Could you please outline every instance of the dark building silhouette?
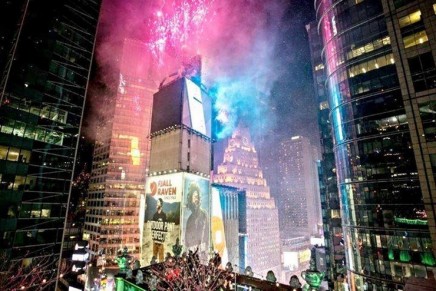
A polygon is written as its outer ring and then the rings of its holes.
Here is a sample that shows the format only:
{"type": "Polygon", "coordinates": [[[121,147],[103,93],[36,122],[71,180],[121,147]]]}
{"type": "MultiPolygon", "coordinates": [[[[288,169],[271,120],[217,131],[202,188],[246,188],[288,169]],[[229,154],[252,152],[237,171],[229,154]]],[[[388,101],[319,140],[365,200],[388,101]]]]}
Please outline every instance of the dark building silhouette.
{"type": "Polygon", "coordinates": [[[14,260],[27,259],[22,262],[30,266],[43,258],[54,263],[46,265],[47,269],[40,269],[49,277],[58,270],[56,266],[62,249],[72,175],[74,168],[84,104],[95,40],[100,7],[100,1],[87,0],[75,1],[70,0],[28,1],[0,1],[0,176],[0,251],[14,260]]]}

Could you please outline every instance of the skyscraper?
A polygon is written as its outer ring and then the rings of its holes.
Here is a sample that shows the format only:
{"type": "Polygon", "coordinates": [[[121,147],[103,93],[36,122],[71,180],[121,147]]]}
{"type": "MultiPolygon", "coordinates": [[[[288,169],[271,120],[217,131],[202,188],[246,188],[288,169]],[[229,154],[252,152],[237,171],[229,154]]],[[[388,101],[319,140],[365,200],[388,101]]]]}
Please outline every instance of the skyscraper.
{"type": "Polygon", "coordinates": [[[277,208],[274,199],[270,196],[270,192],[259,165],[257,153],[250,139],[249,129],[239,126],[233,133],[224,152],[223,162],[217,167],[217,171],[213,178],[213,182],[239,188],[246,190],[247,220],[247,243],[246,253],[247,257],[246,266],[251,266],[253,271],[257,275],[265,276],[270,269],[275,273],[278,278],[281,274],[281,263],[280,240],[278,214],[277,208]]]}
{"type": "Polygon", "coordinates": [[[330,119],[334,135],[334,149],[348,272],[352,289],[366,288],[370,290],[398,290],[408,277],[427,278],[429,270],[434,270],[436,243],[435,209],[436,135],[435,110],[436,96],[434,92],[436,82],[435,49],[435,7],[433,1],[343,1],[334,4],[330,1],[315,1],[319,31],[323,38],[323,48],[329,94],[330,119]]]}
{"type": "MultiPolygon", "coordinates": [[[[202,88],[198,81],[187,77],[192,70],[187,70],[193,66],[184,66],[184,74],[176,76],[165,85],[161,83],[159,90],[154,96],[151,134],[150,174],[147,178],[146,189],[141,202],[141,230],[142,262],[146,265],[155,262],[163,262],[167,253],[173,251],[178,248],[184,251],[196,251],[203,263],[207,262],[210,250],[210,228],[211,213],[210,200],[211,140],[211,99],[202,88]]],[[[198,61],[198,70],[200,65],[198,61]]]]}
{"type": "Polygon", "coordinates": [[[279,183],[280,187],[279,196],[279,205],[280,229],[282,233],[282,237],[311,236],[320,234],[321,218],[318,178],[317,163],[318,156],[316,148],[312,145],[308,139],[302,136],[295,136],[281,142],[279,150],[279,172],[280,178],[279,183]]]}
{"type": "Polygon", "coordinates": [[[125,39],[119,69],[119,85],[114,101],[104,105],[107,109],[107,122],[99,128],[94,152],[90,186],[88,196],[85,222],[84,239],[89,241],[91,254],[98,257],[97,264],[108,267],[116,265],[114,261],[119,251],[126,247],[133,258],[139,259],[140,253],[140,237],[139,220],[140,198],[144,191],[146,176],[148,169],[150,150],[150,131],[153,94],[156,86],[148,74],[151,63],[146,44],[137,40],[125,39]]]}
{"type": "MultiPolygon", "coordinates": [[[[15,260],[26,258],[24,263],[29,265],[36,264],[42,259],[57,263],[61,251],[73,170],[76,154],[86,92],[93,53],[100,6],[100,1],[79,1],[62,0],[58,1],[45,1],[43,5],[36,1],[1,1],[0,6],[1,23],[0,28],[1,49],[0,54],[0,158],[0,247],[3,253],[15,260]]],[[[51,264],[46,264],[44,269],[38,269],[49,277],[57,267],[51,264]]]]}
{"type": "Polygon", "coordinates": [[[345,264],[345,256],[343,242],[343,238],[341,222],[339,196],[337,185],[335,160],[333,150],[333,140],[331,124],[329,118],[328,92],[325,85],[326,77],[326,73],[325,66],[322,59],[322,39],[317,30],[316,20],[306,25],[309,41],[315,94],[318,104],[318,121],[320,133],[321,157],[319,171],[319,184],[322,212],[323,226],[326,254],[326,274],[331,288],[334,288],[334,282],[338,276],[346,273],[345,264]]]}

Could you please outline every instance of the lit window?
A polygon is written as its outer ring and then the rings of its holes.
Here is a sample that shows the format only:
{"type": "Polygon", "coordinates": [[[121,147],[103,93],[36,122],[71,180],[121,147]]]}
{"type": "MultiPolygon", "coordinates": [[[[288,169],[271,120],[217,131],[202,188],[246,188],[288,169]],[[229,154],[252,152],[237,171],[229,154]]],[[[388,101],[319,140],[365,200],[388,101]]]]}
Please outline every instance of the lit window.
{"type": "Polygon", "coordinates": [[[428,41],[428,38],[425,30],[421,31],[403,38],[403,40],[405,48],[407,48],[422,44],[428,41]]]}
{"type": "Polygon", "coordinates": [[[421,11],[419,10],[416,11],[410,14],[399,19],[399,22],[400,28],[406,27],[407,26],[418,22],[421,21],[421,11]]]}
{"type": "Polygon", "coordinates": [[[324,66],[321,62],[321,64],[319,64],[316,66],[315,67],[315,71],[316,71],[320,70],[324,68],[324,66]]]}
{"type": "Polygon", "coordinates": [[[332,25],[333,35],[336,35],[337,33],[337,31],[335,18],[333,15],[332,20],[332,25]]]}
{"type": "Polygon", "coordinates": [[[328,109],[329,107],[328,102],[326,101],[322,101],[324,102],[320,102],[319,106],[320,110],[328,109]]]}
{"type": "Polygon", "coordinates": [[[378,39],[366,44],[363,46],[355,48],[352,46],[350,51],[347,54],[347,59],[351,59],[357,57],[366,53],[368,53],[390,44],[390,40],[389,36],[386,36],[386,37],[378,39]]]}
{"type": "Polygon", "coordinates": [[[436,4],[433,4],[434,15],[435,13],[436,15],[436,4]]]}
{"type": "Polygon", "coordinates": [[[358,75],[366,73],[370,71],[375,70],[380,68],[394,63],[393,55],[392,54],[389,54],[382,56],[357,65],[353,66],[348,69],[348,71],[350,78],[352,78],[358,75]]]}

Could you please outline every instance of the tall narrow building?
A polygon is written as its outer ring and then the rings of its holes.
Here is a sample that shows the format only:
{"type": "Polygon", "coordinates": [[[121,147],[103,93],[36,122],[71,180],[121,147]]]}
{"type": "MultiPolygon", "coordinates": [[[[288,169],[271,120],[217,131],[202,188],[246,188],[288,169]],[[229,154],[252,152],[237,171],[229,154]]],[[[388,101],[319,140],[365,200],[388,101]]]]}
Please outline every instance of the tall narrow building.
{"type": "Polygon", "coordinates": [[[316,0],[315,4],[319,31],[323,38],[323,49],[329,95],[330,120],[334,137],[334,148],[348,275],[348,279],[352,290],[403,290],[405,279],[412,277],[427,279],[436,265],[436,186],[435,182],[436,164],[436,125],[435,121],[436,87],[436,33],[435,1],[386,1],[382,0],[362,1],[332,1],[316,0]]]}
{"type": "Polygon", "coordinates": [[[127,247],[129,254],[135,259],[139,259],[140,253],[140,237],[139,220],[140,198],[144,190],[149,161],[150,149],[150,131],[153,94],[156,86],[150,78],[148,74],[151,63],[146,44],[137,40],[125,39],[120,61],[119,80],[118,90],[113,102],[104,105],[107,109],[108,121],[99,130],[94,151],[93,162],[89,189],[83,238],[89,241],[91,255],[97,258],[97,266],[116,267],[115,260],[119,251],[127,247]]]}
{"type": "Polygon", "coordinates": [[[141,229],[142,263],[146,265],[156,262],[163,262],[168,252],[173,253],[178,249],[185,251],[196,251],[203,263],[208,261],[210,248],[211,210],[210,204],[211,200],[209,176],[211,169],[211,99],[198,82],[193,73],[194,67],[198,78],[201,66],[199,58],[194,58],[196,66],[190,65],[185,65],[183,74],[175,76],[175,79],[169,79],[167,84],[162,84],[158,92],[154,95],[151,135],[150,174],[147,179],[146,188],[141,204],[141,229]],[[186,70],[191,67],[191,71],[186,70]]]}
{"type": "MultiPolygon", "coordinates": [[[[94,46],[101,1],[50,0],[43,2],[28,1],[0,1],[0,8],[0,210],[0,251],[3,257],[18,260],[26,258],[22,263],[32,267],[30,272],[41,272],[41,274],[31,274],[32,278],[40,276],[50,282],[57,270],[56,265],[59,259],[63,241],[64,227],[68,210],[72,176],[77,153],[78,141],[94,46]]],[[[23,279],[22,289],[31,287],[26,284],[27,280],[23,279]]],[[[7,288],[16,288],[10,284],[7,288]]]]}
{"type": "Polygon", "coordinates": [[[320,234],[321,222],[321,206],[319,192],[317,161],[318,157],[317,150],[308,139],[302,136],[295,136],[281,142],[279,150],[279,172],[280,178],[279,182],[280,188],[279,194],[280,200],[279,208],[280,228],[283,237],[316,236],[320,234]]]}
{"type": "Polygon", "coordinates": [[[317,30],[316,20],[306,25],[309,41],[315,94],[318,104],[318,122],[320,133],[321,157],[319,171],[320,191],[323,225],[323,231],[325,244],[326,262],[326,276],[329,283],[329,287],[333,289],[336,279],[341,275],[346,274],[345,261],[345,255],[343,243],[343,236],[341,222],[339,196],[337,185],[335,160],[333,150],[333,140],[331,123],[329,119],[329,114],[328,93],[325,82],[326,80],[326,71],[324,63],[322,59],[322,39],[317,30]]]}
{"type": "Polygon", "coordinates": [[[251,266],[256,276],[265,276],[269,270],[273,271],[277,277],[281,277],[281,262],[280,239],[278,213],[275,201],[270,195],[270,191],[258,162],[258,155],[251,141],[248,129],[243,127],[239,126],[228,140],[228,144],[224,152],[223,162],[217,168],[217,172],[213,177],[213,182],[239,188],[246,190],[246,202],[247,208],[246,215],[247,219],[246,228],[247,237],[246,242],[246,259],[245,266],[251,266]]]}

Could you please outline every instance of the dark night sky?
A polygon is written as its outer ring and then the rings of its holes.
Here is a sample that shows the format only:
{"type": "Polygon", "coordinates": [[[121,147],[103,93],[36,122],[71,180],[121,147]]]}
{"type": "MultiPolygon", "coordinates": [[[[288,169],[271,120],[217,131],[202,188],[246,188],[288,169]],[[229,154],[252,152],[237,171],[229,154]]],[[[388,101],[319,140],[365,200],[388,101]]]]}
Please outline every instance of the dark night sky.
{"type": "Polygon", "coordinates": [[[275,83],[273,89],[271,98],[277,113],[279,122],[276,123],[277,134],[283,137],[287,137],[297,135],[301,135],[309,137],[313,143],[318,143],[317,117],[316,119],[317,107],[314,95],[308,38],[305,26],[314,19],[313,1],[303,0],[291,1],[287,8],[282,20],[280,36],[276,48],[277,57],[284,63],[287,70],[280,72],[280,77],[275,83]]]}

